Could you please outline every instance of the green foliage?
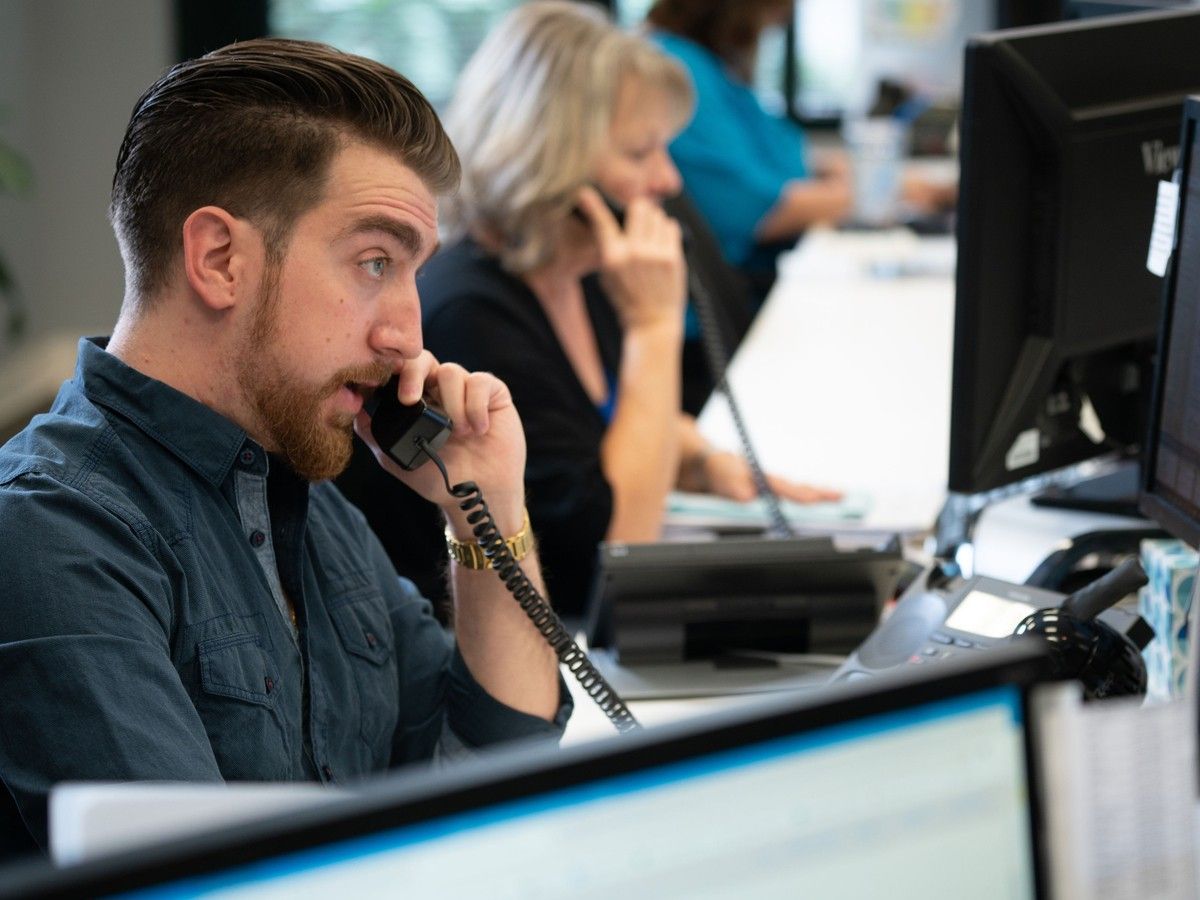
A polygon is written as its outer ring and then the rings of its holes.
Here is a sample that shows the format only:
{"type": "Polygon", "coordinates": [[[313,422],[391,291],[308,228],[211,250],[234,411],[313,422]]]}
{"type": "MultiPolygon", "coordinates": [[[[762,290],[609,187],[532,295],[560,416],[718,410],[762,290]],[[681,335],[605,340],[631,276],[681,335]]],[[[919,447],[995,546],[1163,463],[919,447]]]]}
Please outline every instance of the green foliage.
{"type": "Polygon", "coordinates": [[[32,176],[29,166],[16,152],[4,144],[0,142],[0,193],[22,193],[32,185],[32,176]]]}

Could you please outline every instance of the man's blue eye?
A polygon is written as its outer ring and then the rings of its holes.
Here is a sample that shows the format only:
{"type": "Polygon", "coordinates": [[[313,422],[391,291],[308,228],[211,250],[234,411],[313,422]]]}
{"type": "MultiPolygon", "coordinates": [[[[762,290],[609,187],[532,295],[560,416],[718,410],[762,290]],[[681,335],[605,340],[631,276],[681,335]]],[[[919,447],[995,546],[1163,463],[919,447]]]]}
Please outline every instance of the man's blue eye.
{"type": "Polygon", "coordinates": [[[389,262],[386,258],[380,257],[364,261],[360,265],[366,270],[368,274],[375,278],[381,278],[385,273],[389,262]]]}

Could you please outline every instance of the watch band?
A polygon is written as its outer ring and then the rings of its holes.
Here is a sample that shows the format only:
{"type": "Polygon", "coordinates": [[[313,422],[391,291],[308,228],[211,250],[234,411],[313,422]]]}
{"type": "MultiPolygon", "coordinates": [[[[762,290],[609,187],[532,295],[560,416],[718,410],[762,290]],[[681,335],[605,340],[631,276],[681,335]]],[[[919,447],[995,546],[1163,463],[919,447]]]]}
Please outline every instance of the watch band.
{"type": "MultiPolygon", "coordinates": [[[[489,568],[490,564],[480,544],[474,541],[460,541],[454,538],[448,525],[445,534],[448,553],[451,560],[466,568],[480,570],[489,568]]],[[[521,529],[514,535],[504,541],[514,560],[520,561],[525,558],[533,548],[533,540],[529,515],[526,508],[521,529]]]]}

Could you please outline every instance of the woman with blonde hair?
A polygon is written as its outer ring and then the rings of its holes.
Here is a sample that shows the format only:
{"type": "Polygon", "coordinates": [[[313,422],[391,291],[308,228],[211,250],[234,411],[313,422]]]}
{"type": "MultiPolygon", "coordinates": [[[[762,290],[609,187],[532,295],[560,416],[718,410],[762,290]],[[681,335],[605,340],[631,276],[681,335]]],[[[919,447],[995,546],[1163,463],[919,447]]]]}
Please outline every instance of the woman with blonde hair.
{"type": "MultiPolygon", "coordinates": [[[[660,536],[667,495],[675,486],[749,500],[755,494],[749,468],[740,457],[708,448],[691,419],[679,411],[686,272],[679,226],[659,205],[681,189],[666,146],[692,114],[693,93],[684,69],[648,42],[616,28],[600,10],[571,0],[539,0],[519,6],[487,37],[464,69],[444,121],[463,163],[463,185],[444,213],[446,248],[428,263],[419,281],[426,346],[439,358],[494,373],[509,385],[527,435],[526,499],[550,596],[562,613],[578,614],[586,603],[599,541],[652,541],[660,536]]],[[[824,493],[777,479],[776,489],[797,499],[823,499],[824,493]]],[[[388,529],[367,512],[386,543],[388,529]]]]}

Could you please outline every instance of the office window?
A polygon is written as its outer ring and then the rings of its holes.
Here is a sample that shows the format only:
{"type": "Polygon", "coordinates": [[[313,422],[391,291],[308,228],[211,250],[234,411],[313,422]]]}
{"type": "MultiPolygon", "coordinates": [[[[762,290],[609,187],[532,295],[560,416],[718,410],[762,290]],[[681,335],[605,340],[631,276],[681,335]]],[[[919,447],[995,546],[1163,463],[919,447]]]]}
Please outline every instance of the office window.
{"type": "MultiPolygon", "coordinates": [[[[792,29],[773,29],[764,34],[753,86],[766,108],[779,113],[789,110],[803,119],[821,119],[862,111],[872,102],[880,78],[891,78],[912,87],[930,99],[955,99],[960,89],[962,48],[968,35],[994,27],[997,3],[972,0],[798,0],[792,29]]],[[[271,34],[325,41],[345,50],[380,60],[409,76],[439,108],[449,100],[459,72],[481,40],[505,12],[520,4],[521,0],[268,0],[269,27],[271,34]]],[[[622,27],[638,28],[654,0],[601,0],[622,27]]]]}
{"type": "MultiPolygon", "coordinates": [[[[961,57],[967,35],[994,27],[996,3],[976,0],[797,0],[792,29],[774,29],[763,34],[754,86],[765,107],[774,111],[790,110],[800,118],[821,120],[866,110],[874,98],[879,78],[889,78],[903,83],[933,100],[957,98],[961,76],[961,57]],[[787,71],[789,57],[793,68],[790,80],[787,71]]],[[[653,0],[614,0],[617,20],[630,27],[640,23],[653,0]]]]}
{"type": "Polygon", "coordinates": [[[993,4],[967,0],[799,0],[796,10],[798,85],[797,108],[801,113],[816,116],[842,112],[864,112],[874,100],[880,78],[897,80],[930,100],[956,100],[960,92],[963,49],[968,36],[994,27],[993,4]]]}
{"type": "Polygon", "coordinates": [[[519,4],[520,0],[270,0],[269,23],[272,35],[323,41],[344,50],[381,61],[410,78],[439,109],[450,99],[459,73],[484,36],[505,13],[519,4]]]}

